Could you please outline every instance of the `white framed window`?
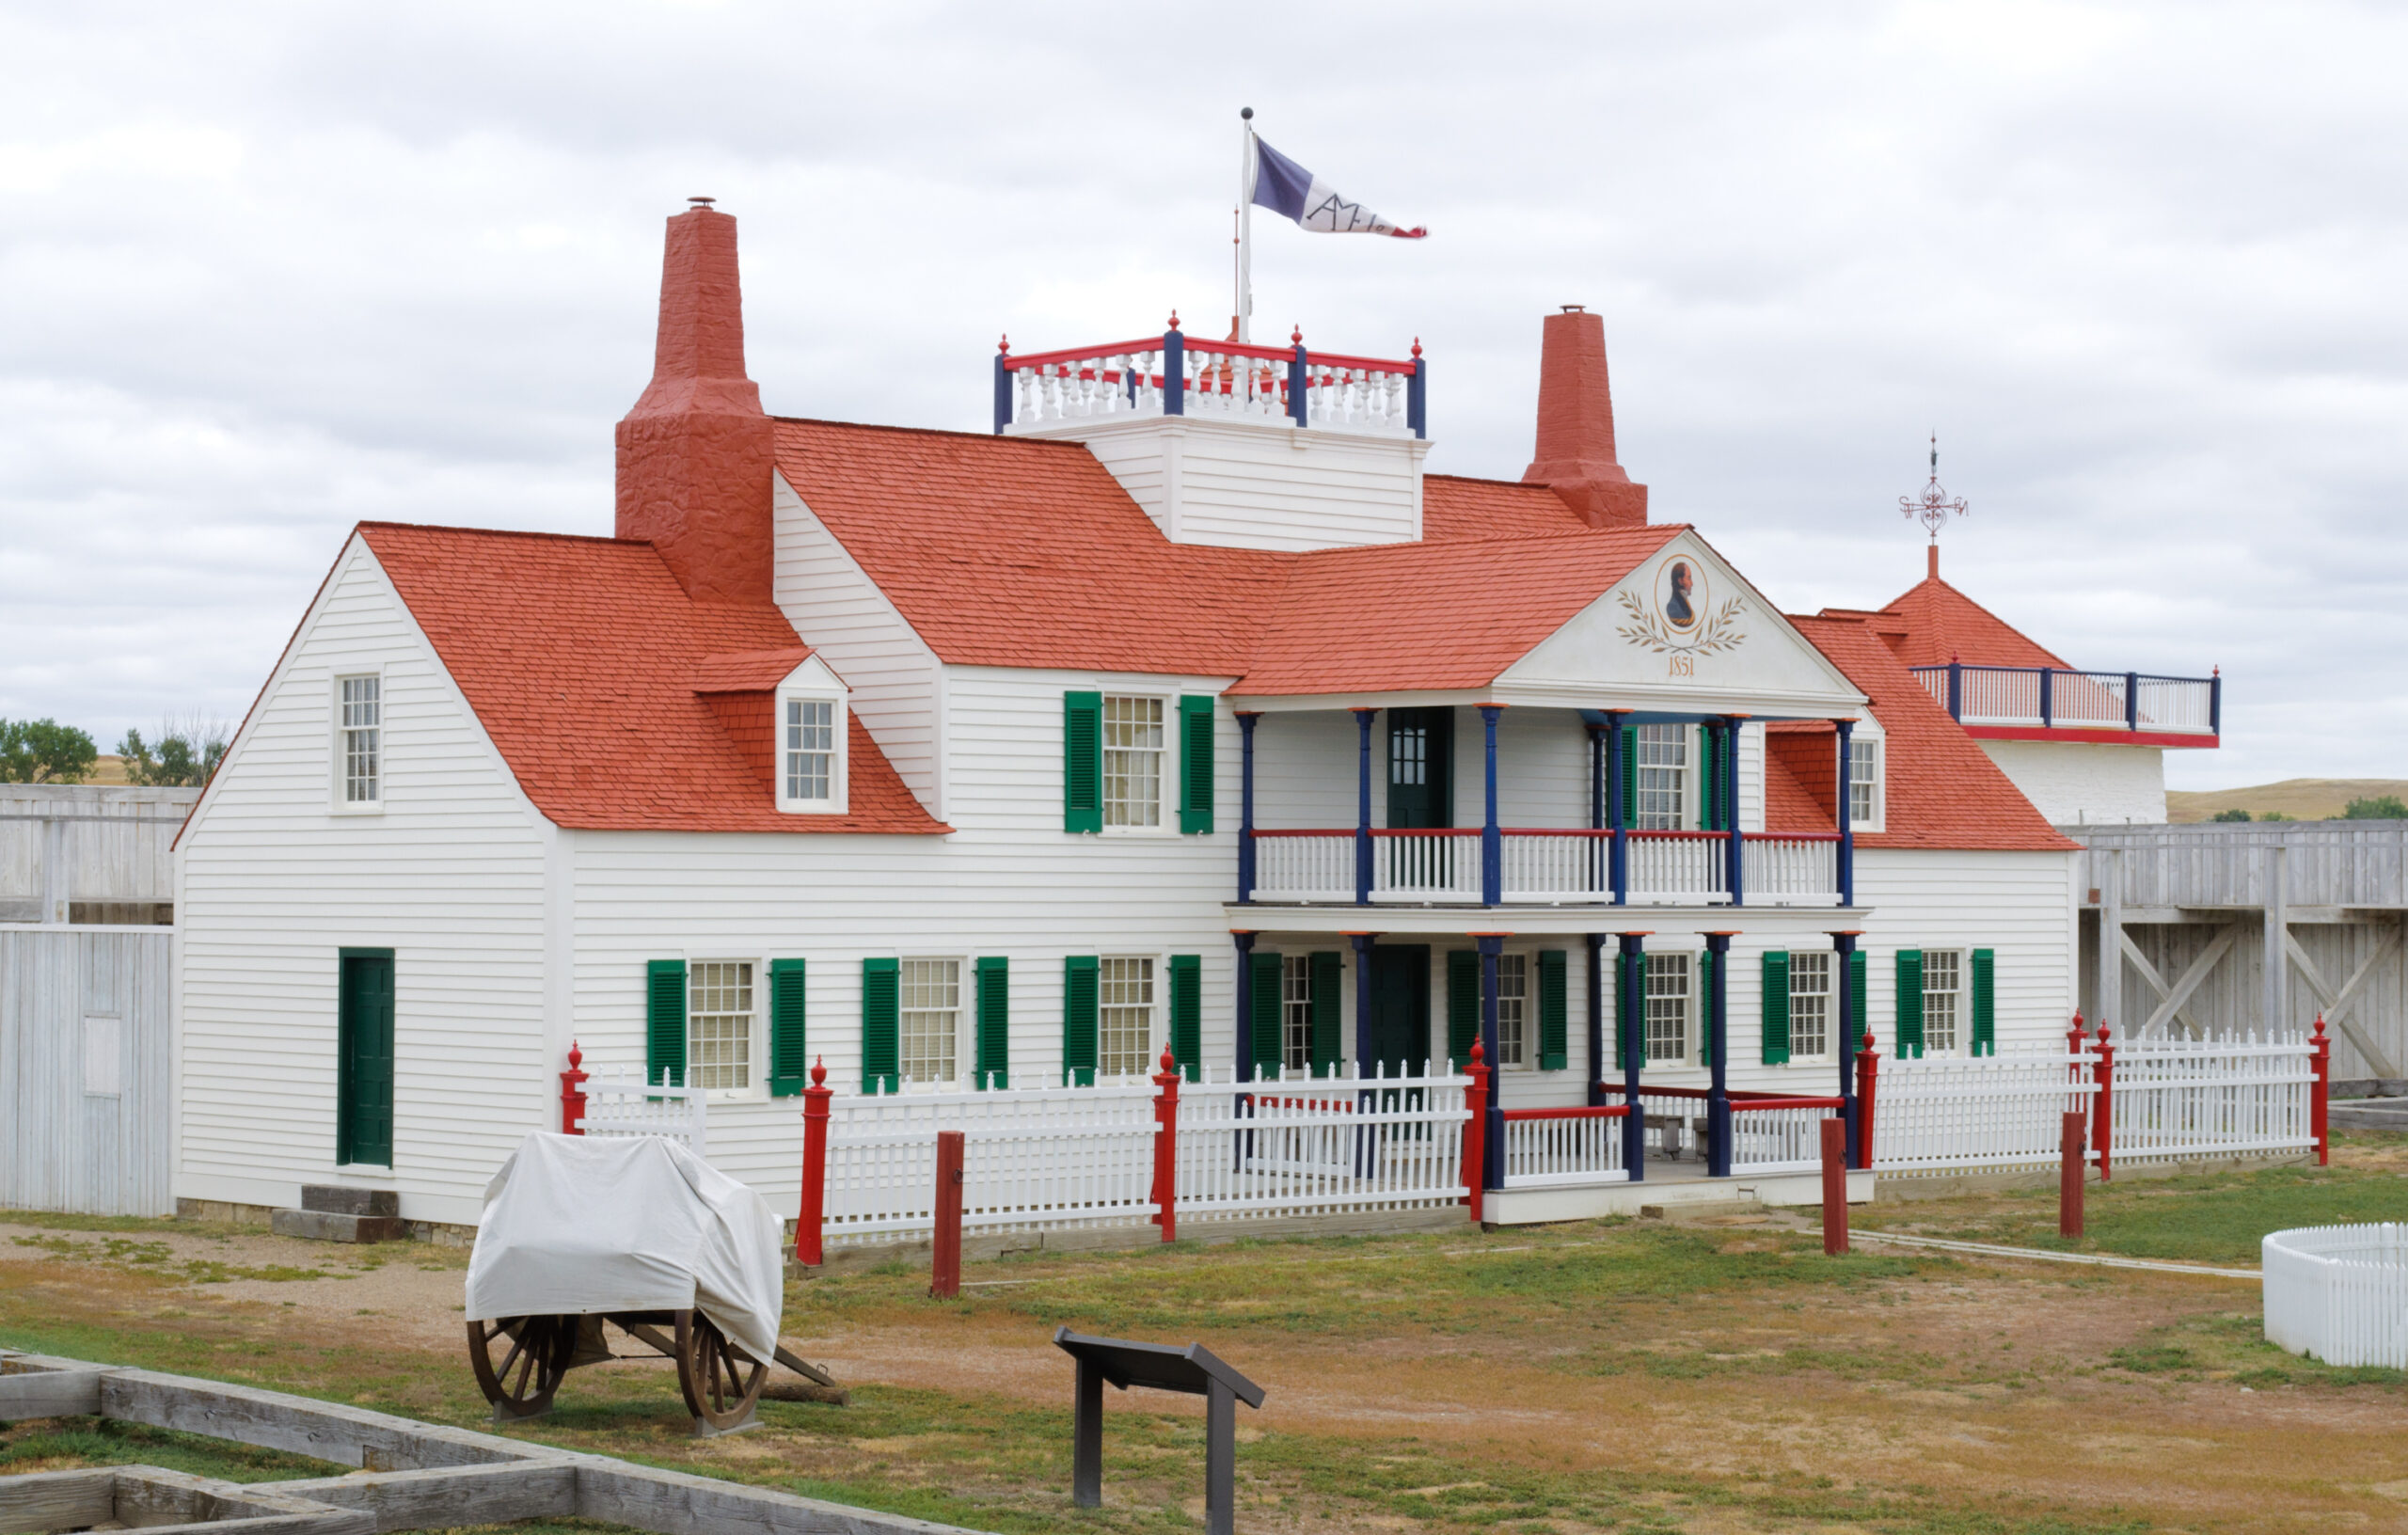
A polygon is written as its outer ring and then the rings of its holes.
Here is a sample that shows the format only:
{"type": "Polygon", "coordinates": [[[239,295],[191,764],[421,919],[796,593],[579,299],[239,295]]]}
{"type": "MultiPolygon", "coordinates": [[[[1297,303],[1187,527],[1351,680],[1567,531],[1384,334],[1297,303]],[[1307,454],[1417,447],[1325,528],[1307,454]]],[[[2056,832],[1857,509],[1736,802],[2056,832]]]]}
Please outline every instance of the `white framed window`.
{"type": "Polygon", "coordinates": [[[1498,1065],[1507,1068],[1523,1068],[1529,1065],[1529,963],[1528,955],[1510,953],[1497,957],[1497,993],[1498,1065]]]}
{"type": "Polygon", "coordinates": [[[687,1085],[715,1091],[737,1092],[750,1090],[754,1084],[753,1051],[758,1038],[755,965],[750,960],[705,960],[689,965],[688,1052],[687,1085]]]}
{"type": "Polygon", "coordinates": [[[846,704],[842,698],[829,693],[798,691],[779,693],[776,698],[778,806],[783,813],[842,813],[847,807],[846,704]]]}
{"type": "Polygon", "coordinates": [[[1687,953],[1649,952],[1645,957],[1644,1027],[1648,1062],[1685,1063],[1690,1058],[1690,1024],[1694,988],[1692,957],[1687,953]]]}
{"type": "Polygon", "coordinates": [[[1788,959],[1790,1060],[1828,1058],[1831,1045],[1833,954],[1830,951],[1792,950],[1788,959]]]}
{"type": "Polygon", "coordinates": [[[1106,695],[1102,698],[1102,724],[1103,824],[1106,830],[1159,829],[1162,825],[1163,781],[1165,734],[1165,702],[1159,696],[1106,695]]]}
{"type": "Polygon", "coordinates": [[[1311,959],[1309,955],[1286,955],[1282,960],[1281,1054],[1283,1069],[1289,1072],[1303,1072],[1310,1069],[1313,1012],[1311,959]]]}
{"type": "Polygon", "coordinates": [[[1848,766],[1849,817],[1851,830],[1879,831],[1884,818],[1882,759],[1882,743],[1878,737],[1851,736],[1848,766]]]}
{"type": "Polygon", "coordinates": [[[1098,1078],[1144,1076],[1151,1070],[1156,995],[1156,964],[1151,957],[1105,957],[1099,959],[1097,1067],[1098,1078]]]}
{"type": "Polygon", "coordinates": [[[380,810],[382,806],[382,674],[372,673],[340,676],[335,679],[335,798],[338,809],[354,813],[380,810]]]}
{"type": "Polygon", "coordinates": [[[1681,829],[1687,795],[1691,728],[1671,723],[1638,726],[1635,823],[1638,830],[1665,831],[1681,829]]]}
{"type": "Polygon", "coordinates": [[[1954,1054],[1962,1045],[1963,956],[1960,951],[1925,949],[1922,956],[1923,1012],[1925,1053],[1930,1054],[1954,1054]]]}
{"type": "Polygon", "coordinates": [[[963,1015],[959,960],[951,958],[907,958],[900,961],[899,1069],[907,1084],[953,1085],[958,1081],[963,1015]]]}

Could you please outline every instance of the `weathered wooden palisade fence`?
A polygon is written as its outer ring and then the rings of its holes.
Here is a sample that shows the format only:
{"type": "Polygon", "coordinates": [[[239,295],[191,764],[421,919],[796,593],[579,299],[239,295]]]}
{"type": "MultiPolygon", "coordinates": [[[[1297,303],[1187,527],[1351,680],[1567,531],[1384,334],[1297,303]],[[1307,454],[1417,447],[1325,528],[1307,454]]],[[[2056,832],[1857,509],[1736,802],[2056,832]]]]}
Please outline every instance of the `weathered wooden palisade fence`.
{"type": "Polygon", "coordinates": [[[2289,1352],[2314,1356],[2329,1365],[2408,1368],[2408,1226],[2384,1223],[2295,1228],[2267,1235],[2261,1242],[2264,1337],[2289,1352]]]}

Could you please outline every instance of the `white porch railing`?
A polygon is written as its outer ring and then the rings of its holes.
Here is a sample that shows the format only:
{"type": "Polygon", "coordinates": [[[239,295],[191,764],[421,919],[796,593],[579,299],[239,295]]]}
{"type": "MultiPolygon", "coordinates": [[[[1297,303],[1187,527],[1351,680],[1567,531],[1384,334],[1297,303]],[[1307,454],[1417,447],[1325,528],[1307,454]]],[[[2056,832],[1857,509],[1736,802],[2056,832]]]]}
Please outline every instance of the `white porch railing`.
{"type": "Polygon", "coordinates": [[[646,1083],[642,1073],[623,1066],[611,1073],[594,1072],[582,1085],[586,1100],[581,1132],[595,1136],[659,1135],[681,1141],[698,1156],[706,1156],[707,1090],[646,1083]]]}
{"type": "Polygon", "coordinates": [[[2336,1367],[2408,1368],[2408,1226],[2384,1223],[2296,1228],[2268,1234],[2261,1242],[2263,1327],[2266,1339],[2294,1353],[2309,1355],[2336,1367]]]}
{"type": "MultiPolygon", "coordinates": [[[[1258,831],[1254,833],[1255,899],[1341,903],[1354,901],[1356,881],[1354,832],[1349,831],[1258,831]]],[[[1477,900],[1477,860],[1475,851],[1474,896],[1477,900]]]]}
{"type": "Polygon", "coordinates": [[[1421,368],[1417,358],[1387,359],[1305,350],[1299,362],[1298,348],[1241,344],[1167,334],[1021,356],[999,356],[995,430],[1028,429],[1071,420],[1171,414],[1384,435],[1416,433],[1416,381],[1421,368]]]}
{"type": "Polygon", "coordinates": [[[2064,1114],[2088,1111],[2098,1089],[2090,1078],[2096,1052],[2058,1050],[1966,1059],[1887,1058],[1879,1063],[1875,1101],[1873,1163],[1876,1171],[1896,1173],[2053,1165],[2060,1158],[2064,1114]]]}
{"type": "Polygon", "coordinates": [[[2314,1077],[2308,1039],[2294,1031],[2271,1039],[2194,1040],[2154,1038],[2119,1041],[2115,1046],[2112,1083],[2113,1155],[2116,1162],[2295,1149],[2312,1145],[2311,1104],[2314,1077]]]}
{"type": "Polygon", "coordinates": [[[1812,1171],[1821,1166],[1821,1123],[1839,1112],[1833,1104],[1762,1105],[1739,1099],[1733,1103],[1733,1175],[1812,1171]]]}
{"type": "Polygon", "coordinates": [[[1728,839],[1722,833],[1707,831],[1640,831],[1626,834],[1628,901],[1634,904],[1717,904],[1728,900],[1729,889],[1726,876],[1728,839]]]}
{"type": "Polygon", "coordinates": [[[1383,830],[1373,831],[1373,900],[1479,903],[1481,898],[1481,850],[1479,831],[1383,830]]]}
{"type": "Polygon", "coordinates": [[[940,1131],[964,1131],[964,1230],[1022,1230],[1140,1222],[1158,1211],[1150,1197],[1156,1136],[1153,1086],[1141,1084],[1089,1087],[1043,1087],[841,1097],[831,1100],[823,1226],[826,1241],[838,1244],[932,1227],[936,1137],[940,1131]]]}
{"type": "Polygon", "coordinates": [[[1629,1180],[1623,1160],[1624,1115],[1615,1109],[1569,1109],[1506,1111],[1504,1115],[1504,1160],[1501,1184],[1505,1188],[1583,1186],[1629,1180]]]}
{"type": "MultiPolygon", "coordinates": [[[[1502,829],[1499,836],[1501,901],[1512,904],[1604,904],[1612,901],[1611,832],[1583,829],[1502,829]]],[[[1374,902],[1478,904],[1482,900],[1481,831],[1476,828],[1409,830],[1373,829],[1370,897],[1374,902]]],[[[1627,899],[1631,904],[1727,905],[1730,837],[1720,831],[1627,831],[1627,899]]],[[[1345,830],[1254,831],[1255,881],[1249,896],[1256,900],[1344,903],[1355,900],[1355,831],[1345,830]]],[[[1836,833],[1742,833],[1747,901],[1764,905],[1836,905],[1838,898],[1838,838],[1836,833]]]]}
{"type": "Polygon", "coordinates": [[[1838,900],[1838,864],[1839,838],[1837,834],[1747,833],[1742,840],[1745,899],[1751,905],[1836,905],[1838,900]]]}
{"type": "Polygon", "coordinates": [[[1431,1207],[1458,1203],[1467,1196],[1461,1170],[1468,1077],[1429,1072],[1402,1077],[1274,1078],[1248,1083],[1211,1079],[1180,1087],[1177,1131],[1177,1200],[1179,1221],[1431,1207]]]}
{"type": "Polygon", "coordinates": [[[1956,718],[1966,725],[2042,728],[2109,729],[2212,736],[2219,727],[2218,679],[2036,668],[1942,664],[1911,669],[1941,707],[1951,707],[1951,688],[1956,718]]]}

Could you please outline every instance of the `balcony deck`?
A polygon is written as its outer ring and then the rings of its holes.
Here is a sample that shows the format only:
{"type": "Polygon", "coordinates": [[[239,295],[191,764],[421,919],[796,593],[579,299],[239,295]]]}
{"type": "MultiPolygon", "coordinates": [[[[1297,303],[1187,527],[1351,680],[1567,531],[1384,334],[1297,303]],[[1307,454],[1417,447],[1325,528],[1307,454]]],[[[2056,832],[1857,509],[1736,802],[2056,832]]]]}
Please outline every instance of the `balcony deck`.
{"type": "MultiPolygon", "coordinates": [[[[1735,898],[1730,878],[1732,832],[1630,830],[1621,834],[1625,878],[1618,900],[1613,831],[1500,828],[1501,903],[1520,906],[1632,905],[1694,908],[1741,904],[1830,908],[1841,905],[1839,833],[1743,832],[1737,836],[1741,878],[1735,898]]],[[[1356,873],[1366,836],[1370,853],[1370,902],[1384,905],[1482,906],[1483,829],[1404,830],[1376,828],[1253,831],[1255,878],[1245,898],[1254,903],[1360,905],[1356,873]]]]}
{"type": "Polygon", "coordinates": [[[2194,678],[2036,668],[1953,663],[1910,669],[1934,697],[1975,738],[2045,740],[2210,749],[2220,743],[2221,677],[2194,678]]]}

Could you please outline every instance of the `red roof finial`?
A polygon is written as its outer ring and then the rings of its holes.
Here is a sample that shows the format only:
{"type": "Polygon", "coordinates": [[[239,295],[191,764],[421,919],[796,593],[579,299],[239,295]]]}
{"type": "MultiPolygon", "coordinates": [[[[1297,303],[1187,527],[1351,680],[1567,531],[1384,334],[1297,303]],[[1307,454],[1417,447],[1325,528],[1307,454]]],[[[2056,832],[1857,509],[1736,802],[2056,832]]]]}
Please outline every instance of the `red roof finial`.
{"type": "Polygon", "coordinates": [[[1418,359],[1422,354],[1422,347],[1418,335],[1414,340],[1411,350],[1411,356],[1418,359]]]}
{"type": "Polygon", "coordinates": [[[1302,340],[1300,323],[1291,330],[1291,344],[1302,345],[1302,340]]]}
{"type": "Polygon", "coordinates": [[[1168,324],[1169,330],[1178,331],[1180,327],[1180,323],[1175,308],[1171,312],[1168,324]]]}

